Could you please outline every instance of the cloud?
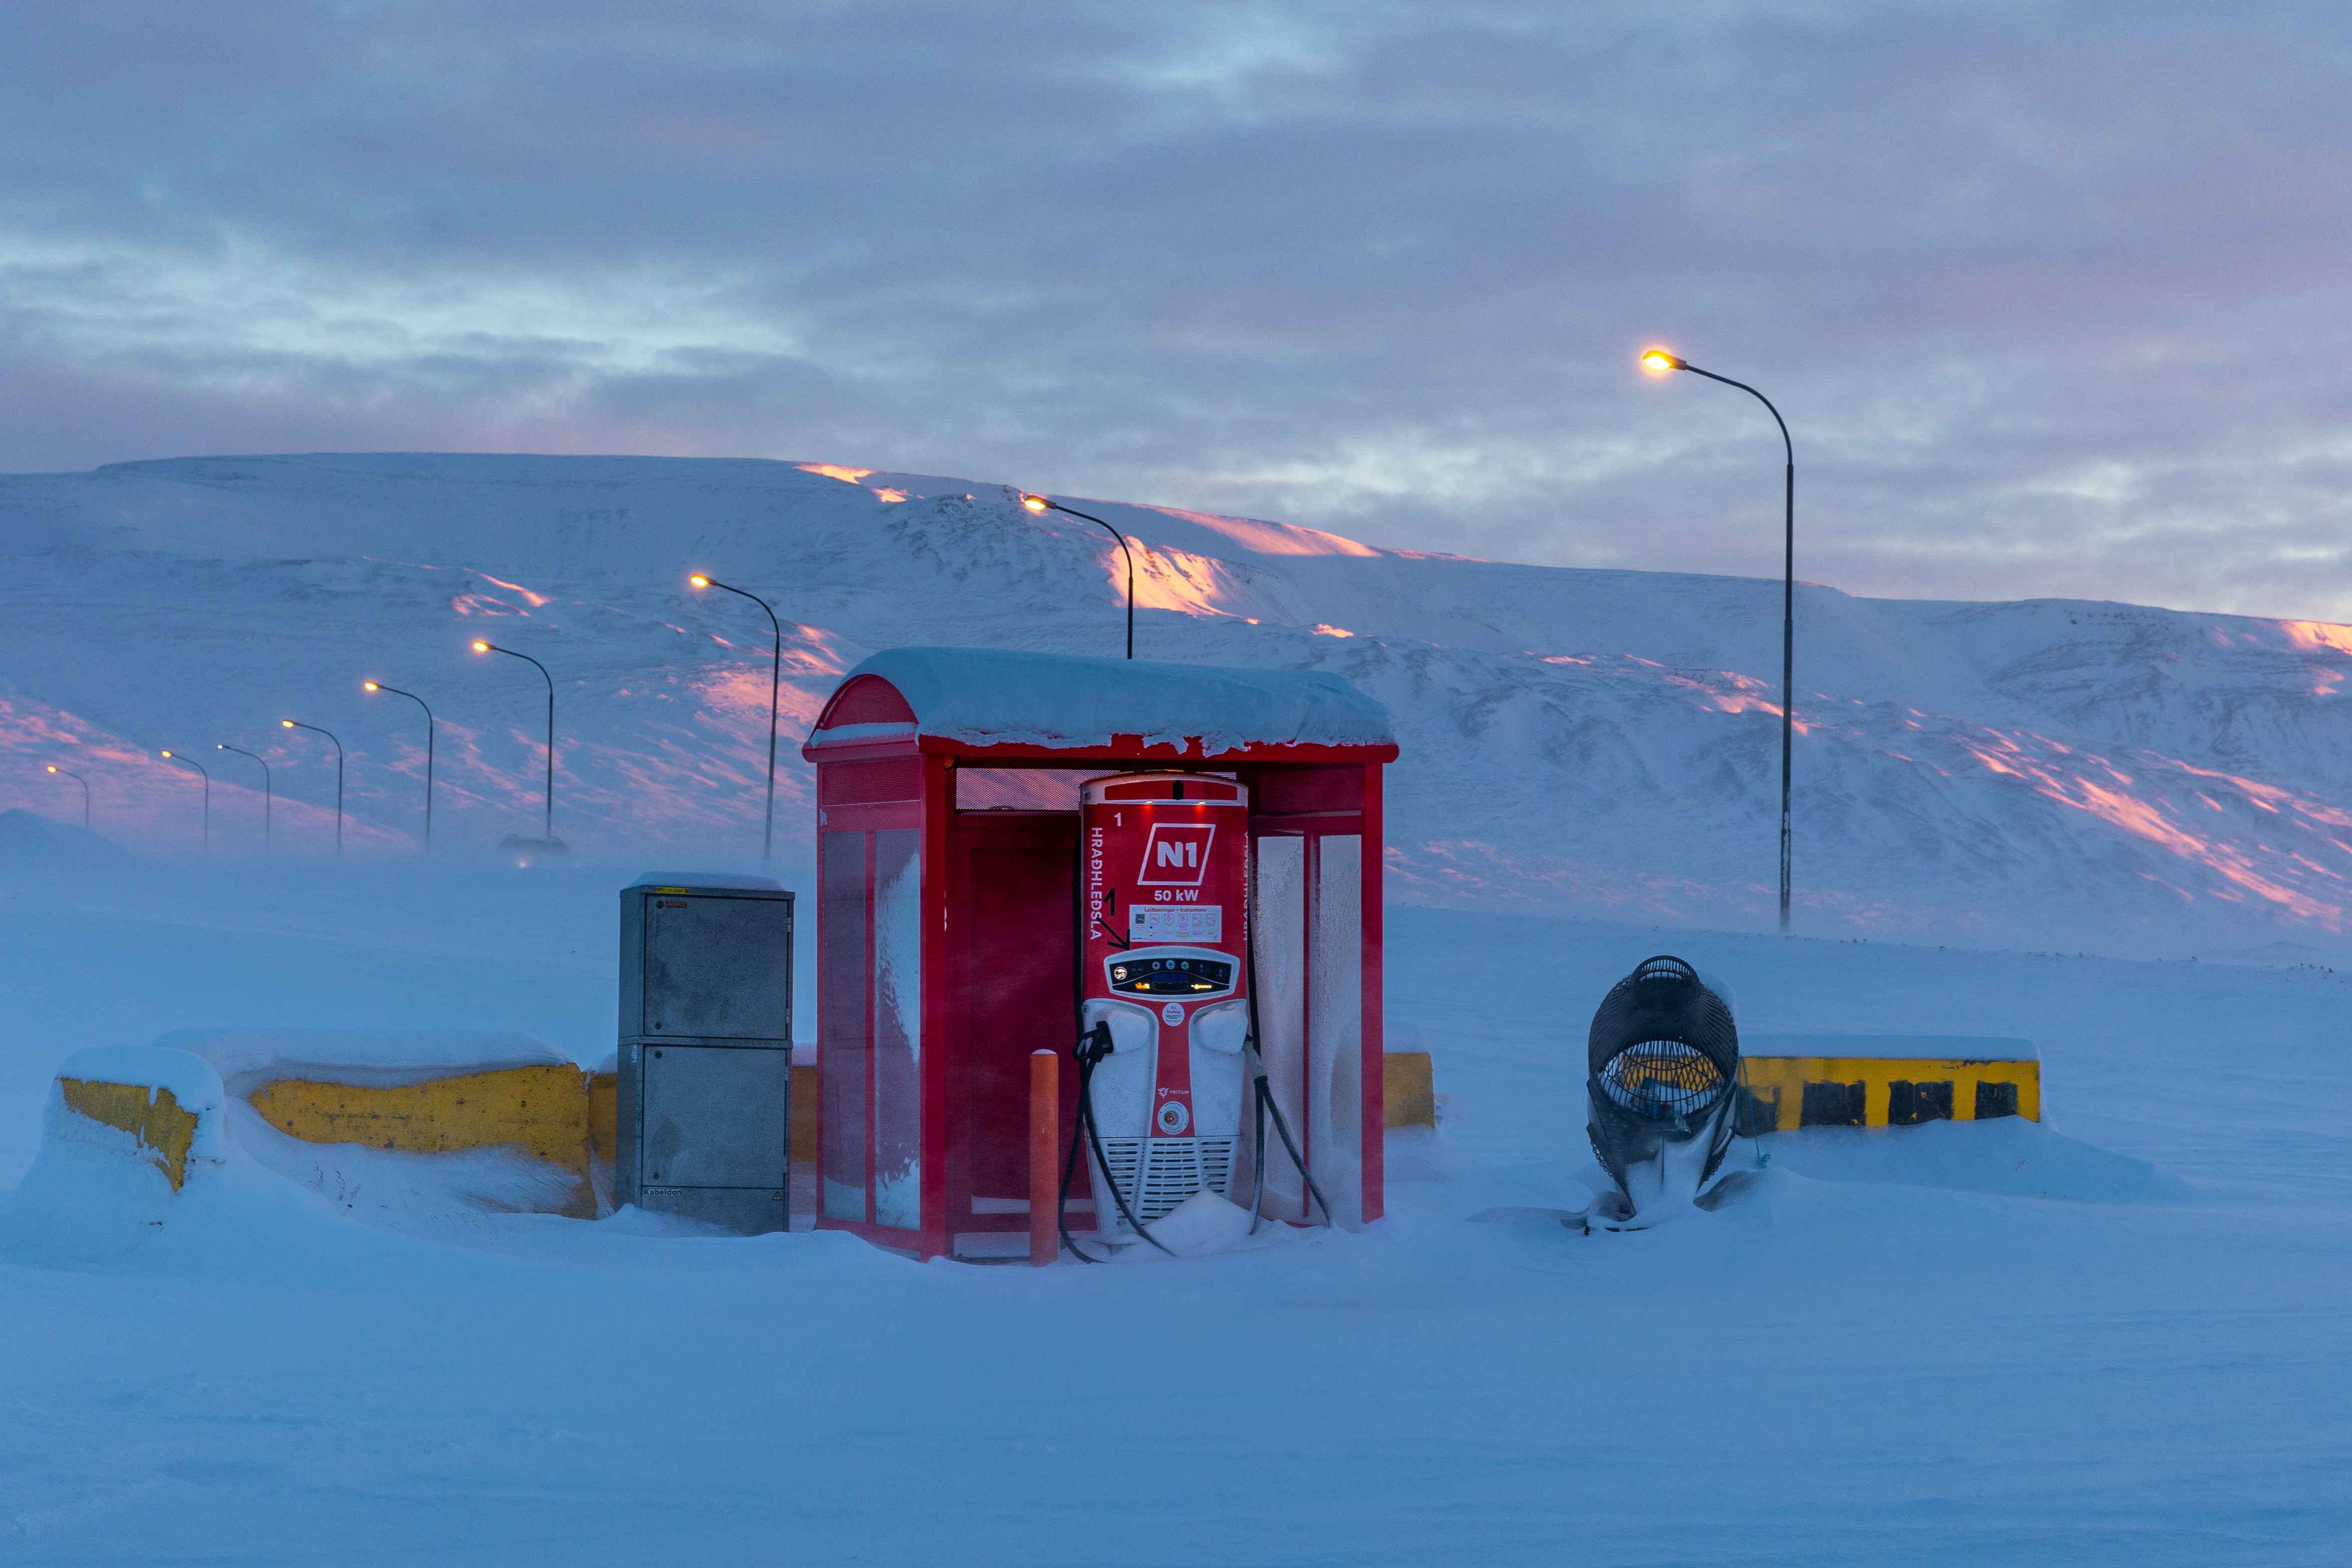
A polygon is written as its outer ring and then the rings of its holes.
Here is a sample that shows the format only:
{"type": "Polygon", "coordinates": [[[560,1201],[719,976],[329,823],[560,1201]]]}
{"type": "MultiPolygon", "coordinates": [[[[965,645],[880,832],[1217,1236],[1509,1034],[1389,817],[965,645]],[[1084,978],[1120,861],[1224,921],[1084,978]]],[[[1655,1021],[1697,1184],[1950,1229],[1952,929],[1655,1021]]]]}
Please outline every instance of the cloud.
{"type": "Polygon", "coordinates": [[[1728,388],[1632,370],[1651,340],[1769,392],[1799,443],[1800,573],[1856,592],[1937,597],[2080,596],[2352,619],[2345,561],[2352,399],[2346,389],[2349,18],[2323,5],[2228,14],[2192,5],[77,5],[28,16],[0,74],[0,465],[47,470],[172,453],[370,448],[736,454],[937,473],[1299,522],[1390,544],[1537,561],[1773,574],[1779,569],[1779,442],[1762,411],[1728,388]]]}

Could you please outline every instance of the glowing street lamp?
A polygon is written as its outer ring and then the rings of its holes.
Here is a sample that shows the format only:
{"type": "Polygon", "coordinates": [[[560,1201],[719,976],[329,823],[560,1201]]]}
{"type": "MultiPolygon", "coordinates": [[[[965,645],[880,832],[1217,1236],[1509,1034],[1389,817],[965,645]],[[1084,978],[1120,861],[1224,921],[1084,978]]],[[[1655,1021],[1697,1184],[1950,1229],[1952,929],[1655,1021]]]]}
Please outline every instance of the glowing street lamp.
{"type": "Polygon", "coordinates": [[[265,856],[269,855],[272,841],[272,818],[274,803],[271,771],[266,761],[259,755],[223,743],[216,743],[216,747],[247,757],[260,765],[265,775],[265,856]]]}
{"type": "Polygon", "coordinates": [[[1021,505],[1039,516],[1049,510],[1061,512],[1101,526],[1118,540],[1126,557],[1127,568],[1127,637],[1126,658],[1133,659],[1134,607],[1134,565],[1131,551],[1124,536],[1111,525],[1100,518],[1068,507],[1042,496],[1023,494],[1021,505]]]}
{"type": "Polygon", "coordinates": [[[209,855],[209,773],[193,758],[164,749],[160,754],[165,759],[183,763],[196,769],[204,779],[203,845],[205,853],[209,855]]]}
{"type": "Polygon", "coordinates": [[[1786,461],[1784,482],[1784,600],[1781,750],[1781,801],[1780,840],[1780,931],[1785,935],[1790,931],[1791,888],[1790,788],[1793,715],[1792,694],[1793,639],[1793,504],[1794,473],[1793,448],[1785,422],[1769,399],[1751,386],[1704,370],[1659,347],[1643,351],[1639,361],[1645,371],[1663,375],[1682,370],[1748,392],[1769,409],[1783,438],[1786,461]]]}
{"type": "Polygon", "coordinates": [[[689,577],[690,584],[698,590],[715,588],[743,597],[761,606],[771,621],[774,637],[772,668],[771,718],[768,759],[766,823],[763,843],[763,862],[772,859],[773,794],[777,736],[781,661],[781,625],[772,607],[763,599],[701,574],[689,577]]]}
{"type": "Polygon", "coordinates": [[[323,728],[289,718],[281,720],[282,727],[307,730],[325,736],[335,745],[338,755],[336,812],[336,843],[339,859],[342,853],[344,784],[344,751],[338,737],[323,728]]]}
{"type": "Polygon", "coordinates": [[[476,653],[496,653],[524,660],[537,668],[546,682],[548,690],[547,759],[544,837],[551,841],[552,783],[555,759],[554,689],[551,678],[542,664],[529,655],[508,650],[482,640],[475,640],[470,645],[476,653]]]}
{"type": "Polygon", "coordinates": [[[423,699],[413,694],[373,681],[363,682],[363,689],[370,693],[383,692],[406,697],[418,703],[427,717],[428,729],[427,769],[425,782],[425,851],[429,857],[432,828],[436,720],[432,711],[423,699]]]}
{"type": "Polygon", "coordinates": [[[55,765],[48,765],[47,769],[50,774],[73,779],[81,785],[85,800],[85,817],[84,825],[86,830],[89,827],[90,816],[90,795],[88,782],[79,774],[61,768],[55,765]]]}

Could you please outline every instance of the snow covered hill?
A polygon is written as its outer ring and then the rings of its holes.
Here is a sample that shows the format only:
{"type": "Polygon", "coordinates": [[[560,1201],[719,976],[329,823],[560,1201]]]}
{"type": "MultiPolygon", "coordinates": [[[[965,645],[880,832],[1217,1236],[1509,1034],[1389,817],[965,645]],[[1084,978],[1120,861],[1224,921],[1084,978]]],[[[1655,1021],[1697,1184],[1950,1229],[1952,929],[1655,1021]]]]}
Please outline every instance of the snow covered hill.
{"type": "MultiPolygon", "coordinates": [[[[544,688],[525,664],[467,651],[482,635],[543,661],[558,683],[557,832],[589,858],[755,859],[766,739],[767,628],[754,606],[685,584],[697,569],[768,597],[787,622],[778,832],[788,878],[806,861],[810,793],[796,744],[840,673],[871,650],[911,641],[1117,654],[1124,569],[1111,538],[1077,518],[1032,516],[994,483],[754,461],[379,455],[187,459],[0,479],[9,612],[0,625],[0,803],[79,824],[81,793],[51,762],[89,779],[96,830],[150,855],[199,852],[201,782],[156,753],[181,750],[211,769],[214,855],[262,852],[261,768],[215,743],[257,751],[272,767],[278,857],[333,853],[334,748],[284,717],[332,730],[345,747],[351,856],[413,857],[422,824],[424,727],[415,704],[360,689],[370,677],[417,693],[439,714],[436,847],[468,855],[539,824],[544,688]]],[[[2340,695],[2352,643],[2347,628],[2074,601],[1983,604],[1861,600],[1810,584],[1799,590],[1796,863],[1801,932],[2156,956],[2352,953],[2352,727],[2340,695]]],[[[1138,549],[1139,657],[1337,671],[1391,705],[1404,752],[1392,776],[1392,895],[1401,902],[1761,930],[1771,919],[1778,780],[1779,583],[1730,578],[1533,568],[1383,549],[1300,528],[1115,503],[1074,502],[1129,531],[1138,549]]]]}

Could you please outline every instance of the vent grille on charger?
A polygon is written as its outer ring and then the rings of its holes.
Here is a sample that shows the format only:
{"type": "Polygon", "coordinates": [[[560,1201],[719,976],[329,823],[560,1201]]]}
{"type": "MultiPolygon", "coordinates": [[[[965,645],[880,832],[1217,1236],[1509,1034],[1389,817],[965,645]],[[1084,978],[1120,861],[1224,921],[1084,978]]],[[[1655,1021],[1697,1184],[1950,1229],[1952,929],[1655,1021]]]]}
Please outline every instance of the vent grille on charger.
{"type": "MultiPolygon", "coordinates": [[[[1203,1189],[1229,1197],[1235,1141],[1230,1138],[1114,1138],[1103,1140],[1103,1153],[1111,1179],[1139,1219],[1149,1226],[1203,1189]],[[1139,1193],[1137,1181],[1139,1163],[1144,1166],[1139,1193]]],[[[1126,1225],[1114,1207],[1109,1214],[1097,1221],[1123,1230],[1126,1225]]]]}

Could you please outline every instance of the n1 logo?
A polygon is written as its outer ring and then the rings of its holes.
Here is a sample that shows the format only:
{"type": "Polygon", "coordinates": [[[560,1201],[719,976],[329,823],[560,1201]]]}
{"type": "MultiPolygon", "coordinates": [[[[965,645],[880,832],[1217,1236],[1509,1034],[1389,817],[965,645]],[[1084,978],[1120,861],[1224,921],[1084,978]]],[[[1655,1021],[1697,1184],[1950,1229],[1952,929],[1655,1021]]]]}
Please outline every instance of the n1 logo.
{"type": "Polygon", "coordinates": [[[1210,849],[1216,830],[1213,824],[1154,824],[1146,843],[1142,866],[1136,880],[1139,885],[1180,886],[1201,886],[1210,858],[1210,849]]]}

